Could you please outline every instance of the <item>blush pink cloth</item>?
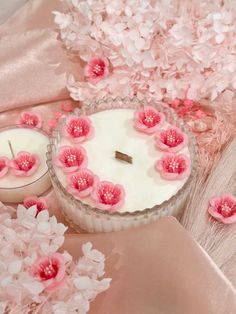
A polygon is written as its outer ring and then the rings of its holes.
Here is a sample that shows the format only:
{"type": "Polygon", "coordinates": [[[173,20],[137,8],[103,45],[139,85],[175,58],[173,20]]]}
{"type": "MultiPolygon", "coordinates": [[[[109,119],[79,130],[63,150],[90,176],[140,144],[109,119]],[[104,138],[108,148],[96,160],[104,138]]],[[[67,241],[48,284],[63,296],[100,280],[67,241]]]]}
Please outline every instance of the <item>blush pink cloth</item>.
{"type": "Polygon", "coordinates": [[[81,244],[89,240],[106,255],[106,275],[113,278],[110,289],[106,293],[100,294],[92,304],[90,314],[236,314],[236,297],[234,289],[206,254],[180,225],[174,218],[166,217],[152,224],[125,231],[107,234],[68,235],[64,247],[75,256],[79,256],[81,244]]]}
{"type": "MultiPolygon", "coordinates": [[[[90,240],[95,246],[106,254],[107,275],[113,278],[112,286],[107,292],[100,295],[92,304],[90,314],[206,314],[231,314],[236,313],[236,299],[235,290],[207,255],[192,239],[174,218],[164,218],[153,224],[122,232],[108,234],[90,235],[75,235],[70,227],[67,232],[64,248],[70,251],[75,258],[80,254],[81,244],[90,240]]],[[[45,120],[43,127],[47,128],[47,120],[52,118],[54,112],[59,110],[62,103],[71,103],[66,87],[66,73],[74,73],[77,77],[83,74],[78,58],[71,59],[58,38],[51,11],[64,9],[61,0],[31,0],[16,14],[0,27],[0,126],[14,123],[19,116],[19,112],[30,106],[31,110],[42,115],[45,120]]],[[[47,196],[51,214],[55,214],[60,221],[65,222],[60,212],[58,203],[54,194],[52,190],[47,196]]]]}

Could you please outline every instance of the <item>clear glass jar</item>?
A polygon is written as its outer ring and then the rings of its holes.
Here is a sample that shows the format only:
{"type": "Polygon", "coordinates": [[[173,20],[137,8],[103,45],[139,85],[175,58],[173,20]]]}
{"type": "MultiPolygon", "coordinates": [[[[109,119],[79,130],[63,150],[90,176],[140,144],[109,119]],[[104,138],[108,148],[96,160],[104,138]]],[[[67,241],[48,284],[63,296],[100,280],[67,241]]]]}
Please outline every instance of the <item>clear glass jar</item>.
{"type": "Polygon", "coordinates": [[[136,110],[147,105],[152,106],[160,111],[165,113],[166,117],[166,121],[178,127],[188,135],[189,139],[189,149],[191,161],[191,174],[181,189],[173,196],[168,200],[159,205],[134,212],[111,212],[105,211],[92,207],[76,198],[66,190],[58,179],[52,161],[57,150],[57,146],[61,138],[60,131],[64,123],[64,120],[61,121],[57,129],[55,129],[50,139],[50,145],[48,146],[47,163],[55,192],[61,206],[61,209],[67,221],[73,228],[79,232],[106,232],[117,231],[149,223],[154,221],[163,216],[176,216],[184,203],[193,180],[196,171],[197,161],[197,148],[195,139],[185,123],[178,117],[172,109],[162,103],[142,101],[135,99],[123,98],[109,99],[111,98],[87,103],[83,103],[82,107],[75,110],[76,115],[84,114],[89,115],[100,111],[121,108],[133,109],[136,110]]]}

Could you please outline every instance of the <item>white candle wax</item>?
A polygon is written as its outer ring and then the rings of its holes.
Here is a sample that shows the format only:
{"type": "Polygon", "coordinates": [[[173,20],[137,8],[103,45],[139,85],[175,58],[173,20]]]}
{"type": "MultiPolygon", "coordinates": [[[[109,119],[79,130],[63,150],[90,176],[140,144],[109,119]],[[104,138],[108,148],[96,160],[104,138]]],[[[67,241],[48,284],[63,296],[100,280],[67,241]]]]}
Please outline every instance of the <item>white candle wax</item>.
{"type": "Polygon", "coordinates": [[[49,142],[48,136],[39,130],[25,127],[11,127],[0,129],[0,156],[4,156],[12,160],[12,156],[8,141],[10,141],[15,155],[22,150],[33,154],[37,154],[40,160],[40,163],[35,173],[28,177],[16,176],[8,172],[5,176],[0,178],[0,202],[17,203],[22,202],[25,197],[31,195],[36,195],[38,196],[44,193],[51,185],[50,179],[46,162],[46,153],[49,142]]]}
{"type": "MultiPolygon", "coordinates": [[[[169,199],[179,191],[183,186],[188,178],[174,181],[169,181],[161,178],[160,174],[156,171],[154,166],[156,162],[163,156],[163,152],[155,148],[154,136],[141,133],[134,129],[134,125],[133,121],[134,115],[134,110],[128,109],[116,109],[112,110],[107,110],[96,113],[89,116],[92,122],[94,129],[94,138],[81,144],[85,148],[88,158],[88,168],[102,180],[109,181],[115,184],[121,184],[124,188],[126,194],[124,206],[118,212],[132,212],[149,208],[162,203],[169,199]],[[115,159],[115,151],[119,151],[123,153],[127,154],[133,158],[133,163],[131,164],[115,159]]],[[[55,166],[55,170],[58,178],[65,188],[67,183],[66,176],[62,170],[55,166]]],[[[63,145],[68,144],[73,145],[66,138],[62,138],[58,148],[63,145]]],[[[83,202],[96,207],[91,198],[81,200],[83,202]]],[[[183,153],[190,157],[189,148],[185,147],[178,153],[183,153]]],[[[166,122],[163,127],[164,130],[170,125],[166,122]]]]}

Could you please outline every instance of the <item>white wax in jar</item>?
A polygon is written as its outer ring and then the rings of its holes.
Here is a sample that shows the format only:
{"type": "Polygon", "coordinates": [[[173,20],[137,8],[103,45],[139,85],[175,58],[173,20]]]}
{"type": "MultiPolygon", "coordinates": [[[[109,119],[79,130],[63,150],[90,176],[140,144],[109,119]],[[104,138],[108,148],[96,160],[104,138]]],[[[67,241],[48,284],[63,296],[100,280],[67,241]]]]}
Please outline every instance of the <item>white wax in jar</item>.
{"type": "MultiPolygon", "coordinates": [[[[128,109],[113,109],[102,111],[89,116],[92,122],[94,129],[94,138],[81,144],[85,148],[88,158],[88,168],[102,180],[110,181],[115,184],[122,184],[126,193],[125,202],[119,212],[132,212],[142,210],[160,204],[169,199],[179,191],[183,186],[187,179],[173,181],[169,181],[161,178],[159,173],[155,169],[155,163],[163,156],[163,152],[155,148],[154,136],[141,133],[134,129],[134,110],[128,109]],[[127,154],[133,158],[133,164],[131,164],[115,159],[115,151],[119,151],[123,153],[127,154]]],[[[55,166],[55,170],[59,180],[65,188],[66,185],[66,175],[59,168],[55,166]]],[[[86,198],[81,201],[95,207],[91,198],[86,198]]],[[[189,148],[185,147],[178,153],[183,153],[190,157],[189,148]]],[[[68,144],[73,145],[67,139],[63,138],[58,146],[68,144]]],[[[162,128],[165,129],[169,127],[169,123],[166,122],[162,128]]]]}
{"type": "Polygon", "coordinates": [[[15,155],[16,156],[18,152],[23,151],[33,154],[37,154],[40,160],[40,163],[36,171],[30,176],[16,176],[8,172],[5,176],[0,178],[0,201],[10,203],[18,203],[23,201],[26,196],[35,195],[39,196],[49,189],[51,183],[46,162],[46,153],[49,142],[48,136],[39,130],[21,127],[14,127],[10,128],[6,128],[0,129],[0,156],[5,156],[12,160],[12,156],[8,141],[10,141],[15,155]]]}

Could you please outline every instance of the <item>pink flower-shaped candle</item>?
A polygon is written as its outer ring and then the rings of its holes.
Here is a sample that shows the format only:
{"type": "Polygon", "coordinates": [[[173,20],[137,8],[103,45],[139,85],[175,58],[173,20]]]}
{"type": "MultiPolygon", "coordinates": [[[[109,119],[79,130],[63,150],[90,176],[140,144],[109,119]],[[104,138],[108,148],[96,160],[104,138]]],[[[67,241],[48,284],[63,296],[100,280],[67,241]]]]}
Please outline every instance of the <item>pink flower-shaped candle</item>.
{"type": "Polygon", "coordinates": [[[4,176],[8,173],[9,167],[9,159],[6,157],[2,157],[4,156],[0,157],[0,178],[4,176]]]}
{"type": "Polygon", "coordinates": [[[41,128],[42,126],[42,119],[39,114],[38,114],[31,112],[22,112],[18,121],[19,124],[24,125],[25,125],[33,127],[41,128]]]}
{"type": "Polygon", "coordinates": [[[134,125],[136,129],[137,130],[148,134],[152,134],[158,130],[163,124],[165,120],[165,115],[154,108],[150,106],[148,106],[143,109],[141,109],[135,112],[134,125]]]}
{"type": "Polygon", "coordinates": [[[31,271],[31,275],[36,278],[41,282],[44,284],[46,290],[51,291],[55,290],[61,286],[64,282],[67,276],[66,274],[65,259],[63,255],[59,253],[54,253],[53,255],[39,258],[32,267],[31,271]]]}
{"type": "Polygon", "coordinates": [[[29,153],[28,152],[22,151],[23,152],[19,152],[15,158],[10,161],[10,166],[12,174],[16,176],[30,176],[35,173],[38,168],[40,161],[38,155],[29,153]]]}
{"type": "Polygon", "coordinates": [[[67,188],[69,192],[79,197],[80,198],[84,198],[89,196],[92,192],[94,188],[98,181],[98,177],[93,174],[90,170],[86,169],[80,169],[79,171],[69,176],[68,177],[68,183],[67,188]]]}
{"type": "Polygon", "coordinates": [[[163,179],[172,180],[179,180],[184,178],[188,176],[189,175],[191,170],[190,165],[190,161],[188,157],[186,155],[182,154],[177,155],[172,153],[167,153],[163,155],[163,157],[159,160],[158,160],[155,166],[157,171],[158,171],[163,179]]]}
{"type": "Polygon", "coordinates": [[[69,116],[66,120],[64,127],[62,128],[62,132],[65,137],[69,138],[72,142],[76,143],[80,143],[91,138],[93,135],[93,128],[90,120],[87,116],[83,115],[79,116],[69,116]]]}
{"type": "Polygon", "coordinates": [[[177,152],[187,145],[188,141],[188,139],[187,135],[178,128],[173,126],[172,126],[166,130],[158,130],[156,133],[155,138],[156,148],[161,150],[164,151],[170,152],[172,153],[177,152]]]}
{"type": "Polygon", "coordinates": [[[46,199],[42,197],[32,196],[28,196],[30,197],[26,197],[23,202],[24,205],[27,209],[33,206],[36,206],[37,209],[36,216],[43,210],[47,210],[48,209],[48,205],[46,199]]]}
{"type": "Polygon", "coordinates": [[[231,195],[227,194],[226,194],[221,197],[214,197],[210,199],[208,211],[210,215],[218,221],[225,224],[231,224],[236,222],[236,198],[231,195]]]}
{"type": "Polygon", "coordinates": [[[97,208],[104,210],[108,210],[113,211],[120,209],[123,205],[124,203],[125,193],[124,189],[121,185],[117,184],[115,186],[112,182],[103,181],[98,184],[97,185],[92,193],[92,197],[96,203],[97,208]]]}
{"type": "Polygon", "coordinates": [[[81,146],[78,145],[73,147],[73,146],[66,145],[60,147],[59,150],[57,157],[55,159],[55,164],[59,167],[61,167],[64,172],[74,172],[81,168],[86,167],[87,163],[87,158],[85,149],[81,146]]]}
{"type": "Polygon", "coordinates": [[[107,58],[98,56],[96,57],[91,58],[85,68],[85,75],[92,83],[96,83],[103,79],[109,75],[109,62],[107,58]]]}

